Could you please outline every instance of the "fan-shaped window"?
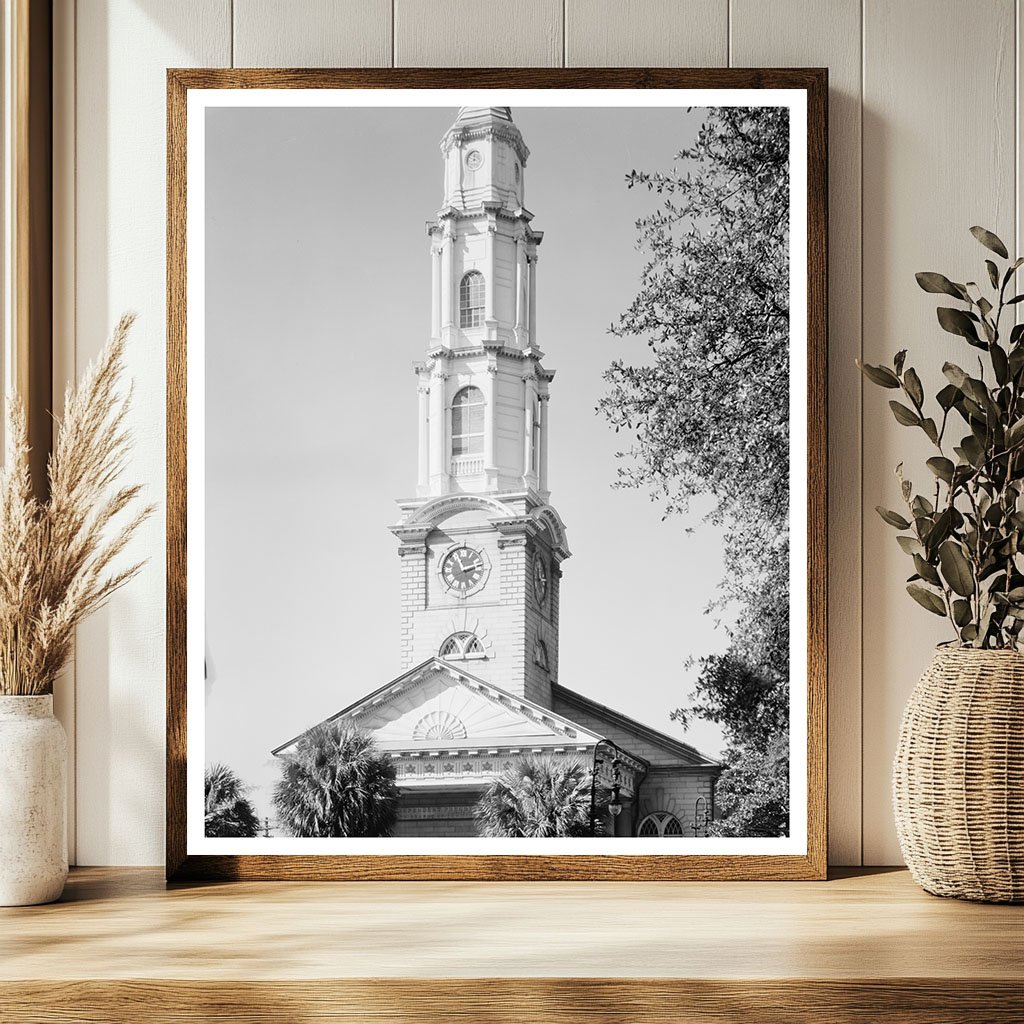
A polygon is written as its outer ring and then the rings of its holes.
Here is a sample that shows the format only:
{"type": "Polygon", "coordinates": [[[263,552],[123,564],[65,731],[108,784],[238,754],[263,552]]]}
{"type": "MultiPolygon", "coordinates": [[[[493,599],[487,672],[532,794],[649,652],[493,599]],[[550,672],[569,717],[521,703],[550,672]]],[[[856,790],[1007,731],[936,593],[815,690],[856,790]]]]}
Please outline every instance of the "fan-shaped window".
{"type": "Polygon", "coordinates": [[[461,719],[447,711],[436,711],[428,714],[418,721],[413,730],[413,739],[422,741],[462,739],[467,736],[467,728],[461,719]]]}
{"type": "Polygon", "coordinates": [[[682,836],[683,832],[681,824],[675,816],[667,812],[655,812],[645,817],[641,822],[637,833],[638,837],[665,837],[682,836]]]}
{"type": "Polygon", "coordinates": [[[452,456],[479,454],[483,453],[484,431],[484,410],[485,404],[482,391],[470,385],[458,391],[452,403],[452,456]]]}
{"type": "Polygon", "coordinates": [[[478,637],[469,632],[459,632],[449,636],[442,644],[439,650],[439,657],[449,660],[465,660],[471,658],[482,657],[486,654],[484,648],[478,637]]]}
{"type": "Polygon", "coordinates": [[[534,662],[543,669],[548,670],[550,666],[547,648],[545,644],[542,640],[537,640],[534,647],[534,662]]]}
{"type": "Polygon", "coordinates": [[[485,313],[485,287],[483,275],[476,271],[470,271],[463,276],[460,285],[460,328],[470,328],[482,326],[485,313]]]}

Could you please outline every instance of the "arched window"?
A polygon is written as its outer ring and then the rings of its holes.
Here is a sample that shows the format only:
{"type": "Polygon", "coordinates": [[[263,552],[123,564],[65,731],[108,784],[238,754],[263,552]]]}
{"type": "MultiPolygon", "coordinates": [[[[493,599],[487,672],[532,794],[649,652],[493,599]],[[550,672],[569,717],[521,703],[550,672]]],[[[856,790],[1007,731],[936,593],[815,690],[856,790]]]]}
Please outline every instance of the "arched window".
{"type": "Polygon", "coordinates": [[[550,668],[547,648],[545,644],[542,640],[537,640],[534,649],[534,660],[536,664],[546,671],[550,668]]]}
{"type": "Polygon", "coordinates": [[[485,653],[484,648],[478,637],[469,632],[459,632],[448,636],[439,648],[439,657],[448,660],[463,660],[484,657],[485,653]]]}
{"type": "Polygon", "coordinates": [[[485,287],[483,275],[476,271],[470,271],[463,276],[460,285],[460,328],[467,328],[479,327],[483,324],[485,309],[485,287]]]}
{"type": "Polygon", "coordinates": [[[483,453],[484,431],[484,398],[481,390],[472,386],[461,388],[455,396],[452,406],[452,456],[479,454],[483,453]]]}
{"type": "Polygon", "coordinates": [[[665,837],[682,836],[683,832],[681,824],[675,816],[668,812],[656,812],[646,816],[640,823],[637,833],[638,837],[665,837]]]}

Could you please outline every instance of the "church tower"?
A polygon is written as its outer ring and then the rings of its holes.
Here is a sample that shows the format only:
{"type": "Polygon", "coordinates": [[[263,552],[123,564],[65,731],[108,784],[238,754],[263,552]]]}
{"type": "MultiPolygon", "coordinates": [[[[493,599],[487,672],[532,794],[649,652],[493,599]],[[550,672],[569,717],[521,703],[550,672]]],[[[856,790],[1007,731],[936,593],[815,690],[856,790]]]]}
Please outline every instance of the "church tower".
{"type": "Polygon", "coordinates": [[[529,152],[508,107],[463,107],[441,141],[444,171],[442,208],[428,226],[431,267],[431,316],[426,358],[414,366],[418,384],[418,468],[415,497],[399,502],[402,520],[393,527],[402,563],[402,669],[434,657],[463,662],[466,670],[512,693],[550,708],[551,682],[557,679],[560,564],[569,554],[562,522],[548,501],[548,399],[554,372],[543,368],[536,323],[537,251],[542,239],[525,204],[525,170],[529,152]]]}

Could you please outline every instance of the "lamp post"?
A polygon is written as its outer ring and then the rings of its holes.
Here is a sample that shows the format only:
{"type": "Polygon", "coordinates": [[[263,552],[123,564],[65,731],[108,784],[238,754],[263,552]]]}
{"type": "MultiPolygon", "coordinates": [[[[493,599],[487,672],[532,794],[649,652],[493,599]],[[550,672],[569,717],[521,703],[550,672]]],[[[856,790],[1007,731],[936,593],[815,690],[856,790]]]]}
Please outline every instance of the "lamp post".
{"type": "Polygon", "coordinates": [[[608,805],[608,811],[615,818],[622,812],[621,793],[620,759],[617,755],[621,753],[621,749],[613,741],[606,739],[600,739],[595,746],[590,799],[590,817],[591,835],[596,836],[596,786],[599,767],[603,764],[603,759],[600,755],[601,745],[607,745],[613,748],[616,754],[612,761],[612,776],[611,799],[608,805]]]}

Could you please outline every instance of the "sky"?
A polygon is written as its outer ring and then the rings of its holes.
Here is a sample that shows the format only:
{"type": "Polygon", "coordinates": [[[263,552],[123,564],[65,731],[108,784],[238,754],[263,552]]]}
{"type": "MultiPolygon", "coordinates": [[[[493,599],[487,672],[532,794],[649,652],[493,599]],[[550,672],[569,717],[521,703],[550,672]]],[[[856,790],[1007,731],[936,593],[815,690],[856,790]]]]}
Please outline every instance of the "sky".
{"type": "MultiPolygon", "coordinates": [[[[399,674],[399,557],[389,526],[398,520],[397,499],[415,494],[417,449],[415,360],[423,358],[429,340],[431,267],[426,225],[442,200],[440,139],[458,112],[453,108],[363,108],[221,108],[208,111],[206,153],[207,762],[226,762],[249,784],[260,814],[271,814],[268,794],[279,770],[270,750],[399,674]]],[[[671,108],[512,108],[531,154],[525,170],[525,204],[545,238],[540,248],[536,339],[557,375],[551,387],[549,473],[551,501],[566,524],[572,556],[562,567],[559,682],[716,756],[723,738],[712,723],[694,722],[685,733],[668,715],[685,702],[695,677],[687,661],[725,650],[726,630],[705,610],[722,573],[721,532],[701,520],[709,505],[666,519],[644,490],[613,488],[622,441],[594,409],[607,387],[601,376],[615,357],[637,362],[647,358],[644,340],[614,338],[607,330],[637,293],[644,257],[637,249],[636,219],[657,208],[657,196],[625,187],[629,169],[666,169],[699,128],[702,112],[671,108]]]]}

